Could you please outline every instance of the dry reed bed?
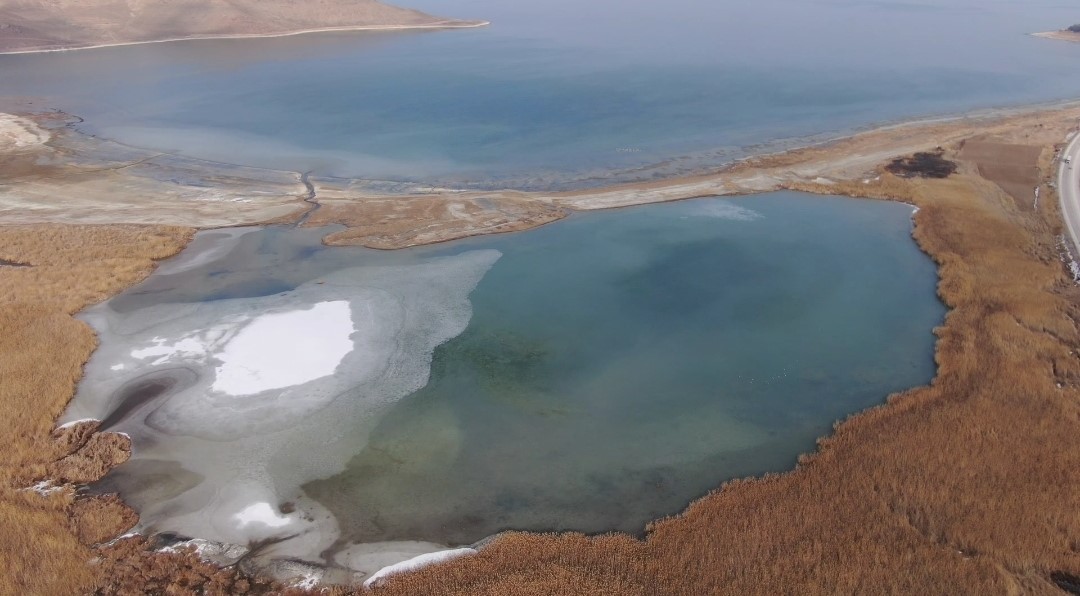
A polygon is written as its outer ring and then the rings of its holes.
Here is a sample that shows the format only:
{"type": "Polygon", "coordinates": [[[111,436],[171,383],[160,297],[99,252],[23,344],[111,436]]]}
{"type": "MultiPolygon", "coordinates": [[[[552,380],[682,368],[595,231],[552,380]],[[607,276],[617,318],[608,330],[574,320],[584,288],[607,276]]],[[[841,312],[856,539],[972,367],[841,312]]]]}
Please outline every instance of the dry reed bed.
{"type": "Polygon", "coordinates": [[[122,441],[115,435],[95,435],[86,425],[53,435],[53,425],[72,395],[83,365],[97,344],[91,328],[70,315],[140,280],[151,271],[154,261],[177,253],[191,237],[192,230],[177,228],[121,226],[40,226],[0,226],[0,259],[27,264],[27,268],[0,266],[0,428],[6,440],[0,469],[0,594],[70,594],[84,592],[104,582],[103,567],[88,564],[95,555],[79,538],[91,543],[124,530],[134,521],[130,511],[113,500],[77,500],[70,485],[45,496],[25,489],[30,483],[64,471],[84,481],[125,457],[122,441]],[[80,477],[77,463],[89,469],[80,477]]]}
{"type": "Polygon", "coordinates": [[[120,225],[44,225],[0,226],[0,259],[28,266],[0,266],[0,429],[8,440],[0,464],[0,595],[95,593],[133,595],[152,593],[183,594],[266,593],[280,588],[266,581],[243,578],[237,569],[221,569],[198,559],[192,552],[156,553],[142,537],[102,545],[135,525],[138,516],[115,496],[91,497],[76,495],[75,485],[92,482],[128,457],[129,442],[120,435],[96,432],[95,424],[80,424],[54,432],[54,424],[74,392],[83,367],[97,343],[91,328],[71,315],[142,280],[152,271],[155,261],[177,254],[191,239],[195,230],[177,227],[120,225]],[[46,495],[26,488],[43,478],[53,483],[46,495]]]}

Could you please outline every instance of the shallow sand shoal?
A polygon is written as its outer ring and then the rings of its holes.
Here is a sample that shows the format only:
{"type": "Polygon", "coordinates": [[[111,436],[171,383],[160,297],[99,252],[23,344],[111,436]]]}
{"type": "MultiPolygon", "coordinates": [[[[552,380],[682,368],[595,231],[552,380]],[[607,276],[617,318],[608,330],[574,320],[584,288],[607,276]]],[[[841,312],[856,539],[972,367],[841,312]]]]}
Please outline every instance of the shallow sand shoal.
{"type": "Polygon", "coordinates": [[[1062,30],[1058,31],[1034,33],[1033,36],[1042,38],[1073,42],[1076,43],[1080,43],[1080,33],[1073,32],[1068,30],[1062,30]]]}

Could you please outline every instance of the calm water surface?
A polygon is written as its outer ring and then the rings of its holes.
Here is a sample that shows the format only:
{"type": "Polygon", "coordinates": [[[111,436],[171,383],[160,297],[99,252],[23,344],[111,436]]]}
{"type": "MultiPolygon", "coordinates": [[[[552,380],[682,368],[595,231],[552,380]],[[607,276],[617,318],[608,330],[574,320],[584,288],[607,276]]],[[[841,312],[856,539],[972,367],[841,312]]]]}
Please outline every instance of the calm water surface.
{"type": "Polygon", "coordinates": [[[48,96],[50,103],[86,116],[85,129],[140,145],[230,162],[376,179],[415,180],[474,186],[564,187],[667,175],[714,165],[778,142],[840,132],[885,121],[1078,96],[1077,46],[1033,38],[1026,33],[1059,28],[1075,21],[1075,7],[1052,0],[822,0],[690,1],[597,0],[530,3],[483,0],[417,0],[411,4],[434,13],[494,21],[489,28],[440,32],[331,34],[278,39],[186,42],[42,55],[0,57],[3,94],[48,96]]]}
{"type": "Polygon", "coordinates": [[[348,537],[358,541],[418,539],[464,545],[503,529],[642,532],[647,521],[682,510],[688,503],[729,478],[789,469],[837,419],[883,401],[886,394],[927,382],[934,374],[931,328],[942,320],[933,264],[910,241],[909,206],[784,194],[739,201],[705,200],[582,217],[521,235],[466,243],[470,248],[495,248],[504,254],[472,294],[474,315],[466,331],[435,351],[429,385],[400,403],[374,431],[369,447],[351,460],[344,474],[307,486],[305,491],[333,511],[348,537]]]}

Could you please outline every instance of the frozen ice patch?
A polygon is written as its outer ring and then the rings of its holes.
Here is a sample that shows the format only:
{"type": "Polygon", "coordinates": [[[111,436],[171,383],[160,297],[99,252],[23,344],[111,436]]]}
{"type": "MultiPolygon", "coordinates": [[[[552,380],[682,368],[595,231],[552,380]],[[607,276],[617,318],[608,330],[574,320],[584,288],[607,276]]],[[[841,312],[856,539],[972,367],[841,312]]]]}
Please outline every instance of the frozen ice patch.
{"type": "Polygon", "coordinates": [[[262,315],[246,325],[225,345],[223,351],[216,356],[222,363],[217,369],[212,389],[233,395],[249,395],[264,391],[297,385],[333,374],[344,358],[354,348],[350,336],[355,332],[348,301],[334,301],[318,303],[309,309],[262,315]]]}
{"type": "Polygon", "coordinates": [[[761,213],[735,204],[729,201],[710,201],[701,203],[695,210],[692,215],[696,216],[739,221],[752,221],[760,219],[764,217],[761,213]]]}
{"type": "MultiPolygon", "coordinates": [[[[158,365],[163,364],[174,358],[191,358],[205,355],[208,347],[199,338],[191,337],[185,337],[172,342],[162,337],[153,337],[146,347],[132,350],[131,355],[134,359],[145,360],[153,359],[152,364],[158,365]]],[[[110,368],[114,370],[122,370],[127,367],[121,363],[110,368]]]]}

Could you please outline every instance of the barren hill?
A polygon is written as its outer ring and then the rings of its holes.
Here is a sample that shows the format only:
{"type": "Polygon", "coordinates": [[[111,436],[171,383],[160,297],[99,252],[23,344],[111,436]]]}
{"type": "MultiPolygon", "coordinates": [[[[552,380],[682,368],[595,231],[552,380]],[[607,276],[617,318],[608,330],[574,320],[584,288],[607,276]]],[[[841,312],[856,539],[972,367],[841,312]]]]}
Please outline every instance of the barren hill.
{"type": "Polygon", "coordinates": [[[0,52],[46,50],[203,37],[270,36],[331,29],[461,27],[483,24],[479,22],[443,19],[413,10],[390,6],[375,0],[0,0],[0,52]]]}

